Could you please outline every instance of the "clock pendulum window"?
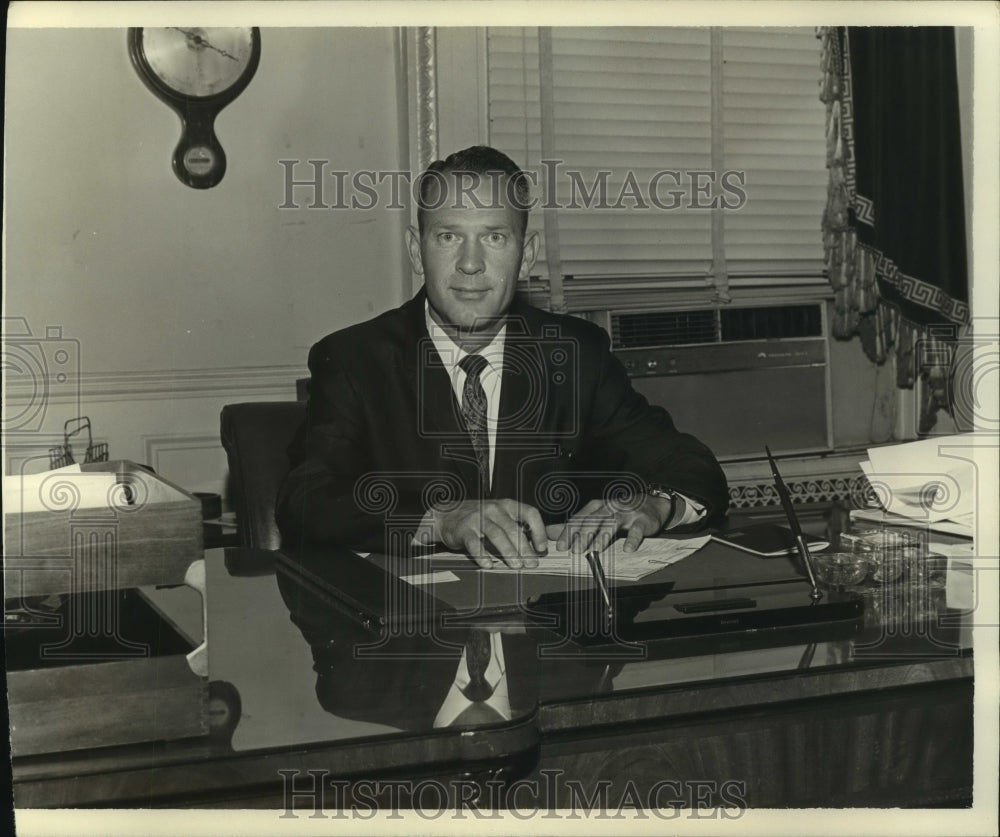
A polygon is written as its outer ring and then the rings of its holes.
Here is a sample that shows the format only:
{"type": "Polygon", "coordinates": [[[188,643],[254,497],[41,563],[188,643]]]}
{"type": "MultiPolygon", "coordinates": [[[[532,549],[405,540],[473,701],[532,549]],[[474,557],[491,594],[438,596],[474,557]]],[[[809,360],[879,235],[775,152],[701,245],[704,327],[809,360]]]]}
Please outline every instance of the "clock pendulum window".
{"type": "Polygon", "coordinates": [[[218,185],[226,171],[226,155],[215,134],[214,123],[217,114],[246,88],[256,71],[260,56],[260,34],[258,28],[229,28],[166,27],[162,28],[129,28],[128,47],[131,60],[139,76],[150,90],[177,113],[182,123],[182,134],[172,159],[173,170],[179,179],[192,188],[204,189],[218,185]]]}

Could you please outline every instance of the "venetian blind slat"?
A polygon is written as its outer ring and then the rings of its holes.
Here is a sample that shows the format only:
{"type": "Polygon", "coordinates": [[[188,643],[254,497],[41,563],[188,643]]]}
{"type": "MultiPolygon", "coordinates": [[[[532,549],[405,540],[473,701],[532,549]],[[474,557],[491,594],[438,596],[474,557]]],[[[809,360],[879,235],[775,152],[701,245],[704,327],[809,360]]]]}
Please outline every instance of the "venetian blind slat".
{"type": "Polygon", "coordinates": [[[488,30],[490,142],[537,175],[536,198],[557,200],[562,270],[567,276],[704,275],[711,263],[711,213],[703,204],[716,196],[736,205],[745,192],[745,204],[725,214],[725,255],[730,271],[818,274],[822,268],[820,225],[826,184],[823,104],[818,101],[819,46],[812,29],[724,28],[723,33],[723,122],[725,169],[741,172],[733,190],[722,187],[720,171],[713,177],[711,197],[695,193],[695,173],[711,170],[711,72],[708,28],[583,28],[552,28],[555,157],[561,161],[550,184],[541,163],[537,32],[533,28],[488,30]]]}

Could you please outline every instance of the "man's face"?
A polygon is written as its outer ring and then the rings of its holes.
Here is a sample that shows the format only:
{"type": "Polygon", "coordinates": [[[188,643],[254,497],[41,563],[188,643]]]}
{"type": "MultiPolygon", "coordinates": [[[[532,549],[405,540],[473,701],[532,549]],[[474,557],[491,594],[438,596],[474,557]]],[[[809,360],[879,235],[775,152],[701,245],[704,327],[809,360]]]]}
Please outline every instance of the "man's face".
{"type": "Polygon", "coordinates": [[[423,276],[432,317],[447,330],[467,334],[492,334],[498,330],[513,299],[518,278],[527,278],[535,260],[538,246],[537,232],[524,237],[521,216],[508,202],[505,195],[506,180],[482,176],[476,185],[467,177],[460,182],[454,175],[446,175],[447,194],[442,196],[437,189],[428,203],[440,208],[425,210],[423,233],[411,227],[407,231],[407,246],[414,271],[423,276]]]}

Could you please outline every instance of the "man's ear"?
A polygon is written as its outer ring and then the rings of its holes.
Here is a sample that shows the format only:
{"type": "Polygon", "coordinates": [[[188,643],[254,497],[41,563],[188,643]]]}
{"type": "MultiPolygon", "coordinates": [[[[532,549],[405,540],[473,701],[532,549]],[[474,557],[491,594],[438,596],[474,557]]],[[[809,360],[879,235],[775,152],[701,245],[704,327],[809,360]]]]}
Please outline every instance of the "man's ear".
{"type": "Polygon", "coordinates": [[[531,270],[535,263],[537,256],[539,245],[539,235],[537,231],[533,231],[526,237],[522,247],[522,256],[519,274],[519,279],[523,280],[528,278],[531,270]]]}
{"type": "Polygon", "coordinates": [[[411,264],[412,270],[418,275],[422,276],[424,272],[421,255],[420,236],[419,231],[413,226],[408,226],[405,232],[405,240],[411,264]]]}

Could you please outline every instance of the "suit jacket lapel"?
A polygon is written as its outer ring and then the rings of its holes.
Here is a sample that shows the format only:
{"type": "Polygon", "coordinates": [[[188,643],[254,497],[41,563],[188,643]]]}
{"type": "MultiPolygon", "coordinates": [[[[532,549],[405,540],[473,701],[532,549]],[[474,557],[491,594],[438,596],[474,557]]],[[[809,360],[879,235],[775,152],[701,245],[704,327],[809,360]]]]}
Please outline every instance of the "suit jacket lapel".
{"type": "Polygon", "coordinates": [[[408,313],[407,334],[401,351],[400,364],[404,371],[404,376],[417,408],[416,417],[418,434],[423,444],[431,447],[429,459],[440,463],[440,470],[454,472],[461,478],[468,497],[476,497],[478,493],[478,474],[475,457],[448,372],[427,331],[424,306],[426,291],[422,290],[404,306],[408,313]]]}
{"type": "Polygon", "coordinates": [[[545,349],[538,340],[539,328],[528,312],[515,303],[510,312],[505,343],[503,376],[499,409],[493,476],[493,496],[515,498],[532,502],[532,498],[519,498],[523,487],[519,486],[519,466],[534,454],[541,454],[540,441],[544,436],[545,409],[548,395],[545,349]]]}
{"type": "Polygon", "coordinates": [[[408,315],[407,332],[400,350],[400,365],[404,371],[406,383],[418,406],[418,431],[422,435],[453,437],[460,433],[464,433],[449,376],[441,358],[435,348],[426,327],[424,306],[426,295],[422,288],[415,297],[403,306],[408,315]]]}

